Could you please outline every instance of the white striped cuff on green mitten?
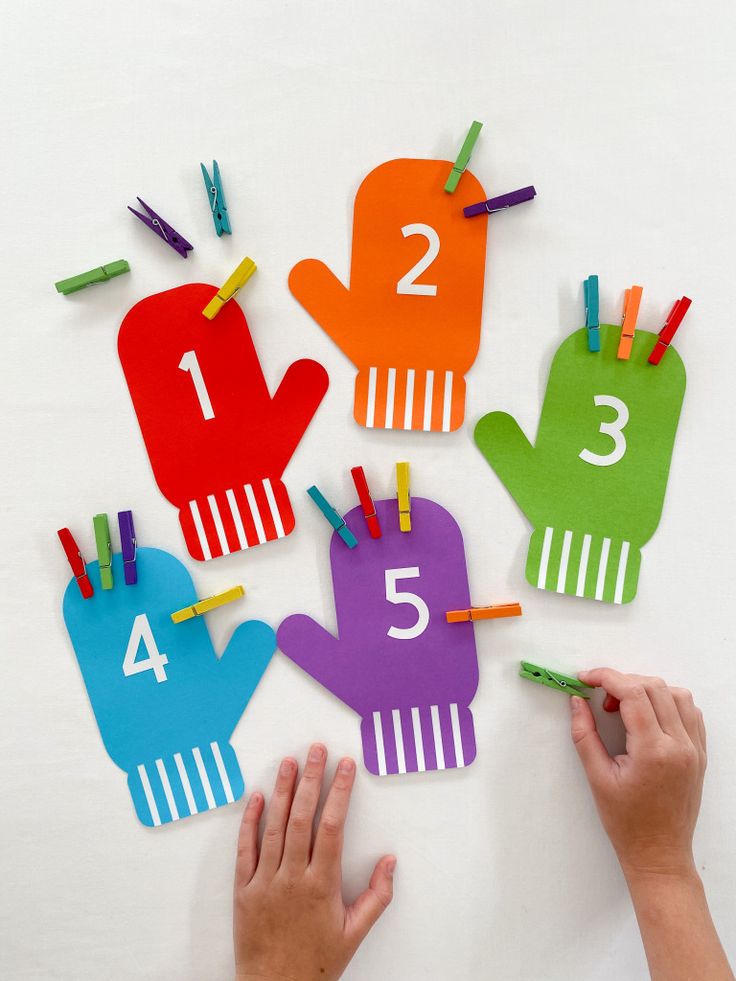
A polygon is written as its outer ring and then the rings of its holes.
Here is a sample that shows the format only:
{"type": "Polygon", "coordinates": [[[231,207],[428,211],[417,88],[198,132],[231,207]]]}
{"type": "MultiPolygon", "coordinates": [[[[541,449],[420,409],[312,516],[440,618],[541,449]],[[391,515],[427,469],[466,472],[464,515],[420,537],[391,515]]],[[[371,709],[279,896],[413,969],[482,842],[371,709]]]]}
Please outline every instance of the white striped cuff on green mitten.
{"type": "Polygon", "coordinates": [[[636,594],[641,558],[640,549],[628,541],[561,527],[535,528],[530,541],[526,567],[526,576],[529,583],[541,589],[618,604],[630,602],[636,594]]]}

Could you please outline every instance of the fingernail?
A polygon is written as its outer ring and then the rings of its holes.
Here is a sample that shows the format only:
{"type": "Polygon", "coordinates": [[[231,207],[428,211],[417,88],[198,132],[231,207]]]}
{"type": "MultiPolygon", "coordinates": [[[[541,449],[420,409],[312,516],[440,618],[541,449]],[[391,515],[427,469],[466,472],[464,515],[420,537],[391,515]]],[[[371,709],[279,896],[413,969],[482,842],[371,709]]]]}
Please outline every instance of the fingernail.
{"type": "Polygon", "coordinates": [[[281,764],[280,769],[280,774],[285,777],[290,775],[293,771],[294,761],[290,759],[284,759],[281,764]]]}
{"type": "Polygon", "coordinates": [[[354,761],[350,758],[343,758],[340,762],[338,767],[339,771],[348,774],[353,772],[355,766],[354,761]]]}
{"type": "Polygon", "coordinates": [[[579,711],[582,701],[581,697],[575,696],[571,696],[570,700],[571,704],[571,710],[574,714],[579,711]]]}
{"type": "Polygon", "coordinates": [[[396,866],[397,862],[396,858],[391,858],[386,864],[386,870],[389,875],[393,876],[396,866]]]}
{"type": "Polygon", "coordinates": [[[310,749],[308,759],[310,762],[319,763],[324,759],[325,754],[325,750],[323,746],[319,744],[314,744],[310,749]]]}
{"type": "Polygon", "coordinates": [[[259,804],[262,798],[261,793],[257,791],[252,793],[248,801],[248,808],[252,808],[259,804]]]}

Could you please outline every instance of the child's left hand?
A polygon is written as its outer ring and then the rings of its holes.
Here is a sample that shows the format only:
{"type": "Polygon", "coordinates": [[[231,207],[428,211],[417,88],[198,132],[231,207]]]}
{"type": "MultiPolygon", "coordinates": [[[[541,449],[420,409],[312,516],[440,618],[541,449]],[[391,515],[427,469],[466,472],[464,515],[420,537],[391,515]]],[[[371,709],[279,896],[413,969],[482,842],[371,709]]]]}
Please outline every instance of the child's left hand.
{"type": "Polygon", "coordinates": [[[316,830],[313,826],[324,774],[327,753],[325,747],[317,743],[311,747],[301,780],[295,790],[298,767],[296,761],[287,757],[281,764],[267,815],[260,851],[258,845],[259,824],[265,806],[262,794],[253,793],[244,812],[239,835],[234,898],[234,936],[237,981],[337,981],[369,931],[392,899],[395,857],[386,855],[377,863],[367,889],[348,907],[342,899],[341,858],[344,826],[355,776],[355,763],[347,758],[340,760],[316,830]]]}

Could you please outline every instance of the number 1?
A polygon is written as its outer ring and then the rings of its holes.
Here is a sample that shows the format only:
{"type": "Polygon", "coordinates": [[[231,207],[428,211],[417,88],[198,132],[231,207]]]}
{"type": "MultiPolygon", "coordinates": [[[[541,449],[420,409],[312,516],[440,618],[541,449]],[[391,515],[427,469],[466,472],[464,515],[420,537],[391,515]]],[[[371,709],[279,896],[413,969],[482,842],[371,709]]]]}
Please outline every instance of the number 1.
{"type": "Polygon", "coordinates": [[[185,372],[190,372],[203,415],[205,420],[214,419],[215,415],[199,364],[195,351],[188,351],[182,357],[178,367],[185,372]]]}

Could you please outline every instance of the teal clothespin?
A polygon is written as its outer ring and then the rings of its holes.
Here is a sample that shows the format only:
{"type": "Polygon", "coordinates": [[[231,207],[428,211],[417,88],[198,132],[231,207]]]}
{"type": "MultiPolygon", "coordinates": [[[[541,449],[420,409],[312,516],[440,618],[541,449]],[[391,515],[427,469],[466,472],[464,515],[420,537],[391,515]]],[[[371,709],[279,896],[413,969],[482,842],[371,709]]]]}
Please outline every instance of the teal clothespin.
{"type": "Polygon", "coordinates": [[[445,192],[453,193],[456,189],[460,179],[468,164],[477,140],[483,125],[481,122],[473,121],[457,158],[444,187],[445,192]]]}
{"type": "Polygon", "coordinates": [[[78,275],[55,283],[56,292],[68,295],[92,285],[102,283],[130,271],[130,266],[126,260],[119,260],[78,275]]]}
{"type": "Polygon", "coordinates": [[[200,164],[205,186],[207,191],[216,232],[219,238],[223,233],[232,235],[221,179],[218,162],[213,159],[213,175],[212,180],[204,164],[200,164]]]}
{"type": "Polygon", "coordinates": [[[306,491],[341,538],[349,548],[353,548],[357,546],[358,542],[356,538],[347,526],[344,520],[329,503],[322,494],[317,487],[313,485],[306,491]]]}
{"type": "Polygon", "coordinates": [[[599,297],[598,275],[591,275],[583,282],[588,345],[590,352],[600,352],[599,297]]]}
{"type": "Polygon", "coordinates": [[[102,590],[109,590],[113,588],[112,564],[112,549],[108,518],[106,513],[101,513],[94,516],[93,523],[98,558],[101,584],[102,590]]]}
{"type": "Polygon", "coordinates": [[[591,687],[578,680],[525,661],[521,661],[520,677],[565,693],[571,696],[576,696],[589,699],[591,687]]]}

